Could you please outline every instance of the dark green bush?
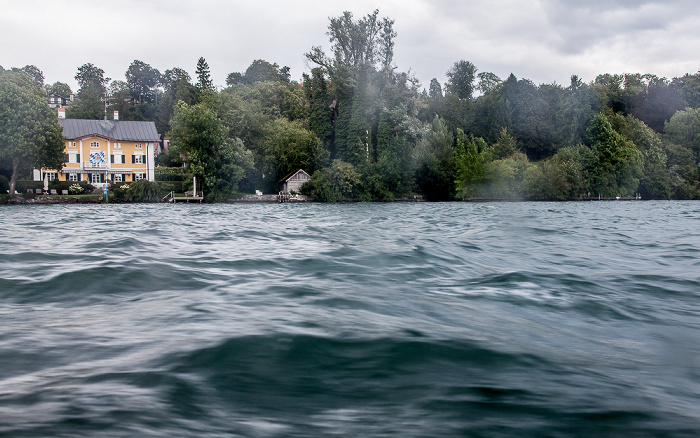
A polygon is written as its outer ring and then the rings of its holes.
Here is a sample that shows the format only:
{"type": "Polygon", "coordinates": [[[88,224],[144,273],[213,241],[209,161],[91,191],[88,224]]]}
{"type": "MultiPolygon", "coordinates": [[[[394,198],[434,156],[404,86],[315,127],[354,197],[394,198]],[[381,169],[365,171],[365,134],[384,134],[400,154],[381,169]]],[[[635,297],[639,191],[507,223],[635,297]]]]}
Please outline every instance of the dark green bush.
{"type": "Polygon", "coordinates": [[[183,181],[189,179],[189,176],[185,172],[186,168],[180,167],[161,167],[159,166],[155,168],[155,180],[160,182],[163,181],[183,181]]]}
{"type": "Polygon", "coordinates": [[[39,189],[43,189],[43,181],[23,180],[18,180],[16,183],[15,189],[18,193],[22,194],[26,193],[27,189],[33,189],[31,190],[39,189]]]}
{"type": "Polygon", "coordinates": [[[143,179],[132,183],[126,191],[126,201],[135,202],[155,202],[159,200],[159,192],[160,194],[158,183],[143,179]]]}
{"type": "Polygon", "coordinates": [[[160,197],[164,196],[172,191],[176,193],[184,193],[183,186],[183,181],[162,181],[158,182],[160,189],[160,197]]]}
{"type": "Polygon", "coordinates": [[[9,193],[9,182],[7,178],[3,175],[0,175],[0,194],[4,194],[9,193]]]}
{"type": "Polygon", "coordinates": [[[80,185],[83,189],[83,193],[90,193],[94,190],[94,186],[93,186],[86,181],[77,181],[79,182],[71,181],[50,181],[49,184],[49,189],[55,189],[60,195],[62,192],[62,190],[69,190],[70,186],[76,184],[80,185]]]}

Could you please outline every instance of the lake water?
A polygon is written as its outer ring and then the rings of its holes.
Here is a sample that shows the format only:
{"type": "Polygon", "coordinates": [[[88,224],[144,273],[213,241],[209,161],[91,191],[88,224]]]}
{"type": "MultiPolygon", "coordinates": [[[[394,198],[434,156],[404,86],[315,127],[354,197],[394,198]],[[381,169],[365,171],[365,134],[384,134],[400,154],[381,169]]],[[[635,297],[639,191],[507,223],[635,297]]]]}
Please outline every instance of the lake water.
{"type": "Polygon", "coordinates": [[[633,436],[700,437],[700,202],[617,202],[550,203],[127,205],[0,206],[0,437],[272,437],[633,436]]]}

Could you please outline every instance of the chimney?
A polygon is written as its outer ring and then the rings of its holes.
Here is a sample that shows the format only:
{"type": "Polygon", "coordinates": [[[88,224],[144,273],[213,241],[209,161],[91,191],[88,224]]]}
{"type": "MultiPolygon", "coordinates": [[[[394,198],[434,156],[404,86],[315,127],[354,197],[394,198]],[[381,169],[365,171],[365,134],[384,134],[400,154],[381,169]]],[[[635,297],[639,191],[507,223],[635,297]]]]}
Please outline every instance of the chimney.
{"type": "Polygon", "coordinates": [[[118,121],[119,119],[119,113],[118,111],[114,111],[114,115],[113,119],[114,121],[118,121]]]}
{"type": "Polygon", "coordinates": [[[64,119],[66,118],[65,113],[65,108],[58,108],[58,118],[60,119],[64,119]]]}

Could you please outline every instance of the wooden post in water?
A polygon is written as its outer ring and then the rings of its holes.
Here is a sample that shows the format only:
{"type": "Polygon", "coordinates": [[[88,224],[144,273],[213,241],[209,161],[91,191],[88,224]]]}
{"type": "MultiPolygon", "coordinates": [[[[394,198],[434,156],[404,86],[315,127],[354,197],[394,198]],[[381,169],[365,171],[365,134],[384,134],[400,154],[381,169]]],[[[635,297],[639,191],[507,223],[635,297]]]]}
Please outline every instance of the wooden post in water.
{"type": "Polygon", "coordinates": [[[196,176],[193,176],[193,196],[195,197],[197,196],[196,183],[196,176]]]}

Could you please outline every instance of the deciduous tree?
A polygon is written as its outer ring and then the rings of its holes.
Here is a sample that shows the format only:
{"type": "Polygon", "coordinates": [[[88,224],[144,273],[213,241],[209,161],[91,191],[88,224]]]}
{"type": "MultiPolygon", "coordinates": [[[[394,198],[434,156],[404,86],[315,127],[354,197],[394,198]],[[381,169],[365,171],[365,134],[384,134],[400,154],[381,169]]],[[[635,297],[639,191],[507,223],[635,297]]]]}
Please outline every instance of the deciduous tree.
{"type": "Polygon", "coordinates": [[[252,154],[243,146],[243,142],[237,139],[227,137],[227,130],[214,111],[203,103],[190,106],[181,101],[176,108],[172,123],[172,146],[183,155],[188,165],[189,172],[201,182],[205,196],[211,199],[220,200],[224,199],[237,189],[237,183],[243,177],[245,170],[252,166],[252,154]]]}
{"type": "Polygon", "coordinates": [[[64,140],[61,127],[57,124],[57,117],[47,105],[45,92],[34,80],[24,73],[4,72],[0,74],[0,165],[11,170],[10,192],[14,193],[16,182],[20,175],[28,172],[33,167],[46,167],[60,170],[64,162],[64,140]]]}

